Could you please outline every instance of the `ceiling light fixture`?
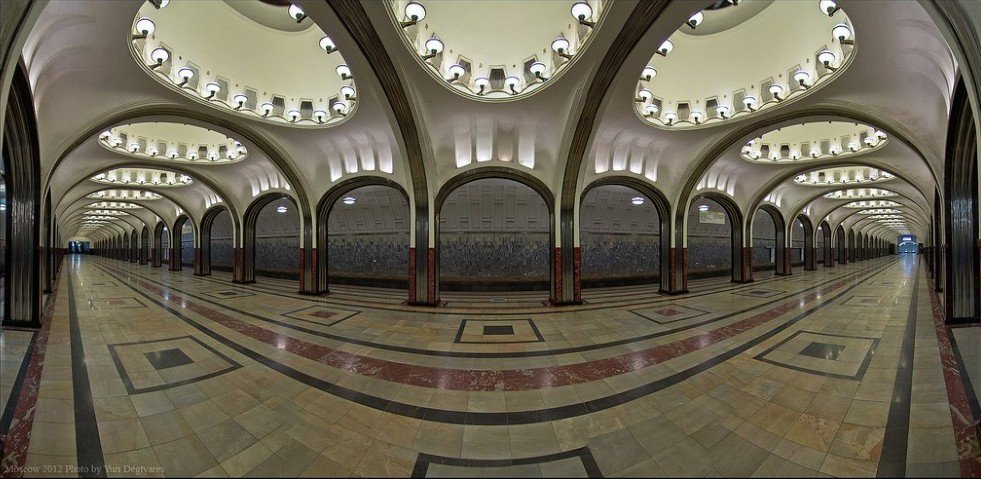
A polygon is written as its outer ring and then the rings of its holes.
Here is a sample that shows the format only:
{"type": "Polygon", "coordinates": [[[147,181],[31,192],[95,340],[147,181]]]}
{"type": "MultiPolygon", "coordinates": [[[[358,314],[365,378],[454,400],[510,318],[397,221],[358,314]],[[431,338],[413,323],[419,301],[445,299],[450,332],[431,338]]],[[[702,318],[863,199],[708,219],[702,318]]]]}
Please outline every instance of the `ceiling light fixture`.
{"type": "Polygon", "coordinates": [[[336,46],[330,37],[324,35],[319,41],[319,46],[328,54],[332,53],[337,50],[336,46]]]}
{"type": "Polygon", "coordinates": [[[723,119],[728,119],[730,113],[730,109],[728,106],[724,105],[720,105],[716,107],[716,113],[723,119]]]}
{"type": "Polygon", "coordinates": [[[835,1],[831,0],[819,0],[819,8],[821,12],[829,16],[832,16],[841,9],[837,6],[835,1]]]}
{"type": "Polygon", "coordinates": [[[146,17],[142,17],[135,23],[136,31],[140,33],[132,38],[137,39],[142,39],[146,38],[150,35],[155,32],[155,23],[150,19],[146,17]]]}
{"type": "Polygon", "coordinates": [[[260,107],[261,112],[262,110],[262,116],[265,117],[269,115],[274,109],[274,105],[273,104],[269,102],[264,102],[260,107]]]}
{"type": "Polygon", "coordinates": [[[658,113],[659,109],[656,105],[652,104],[651,104],[644,106],[644,112],[645,116],[652,116],[658,113]]]}
{"type": "Polygon", "coordinates": [[[345,64],[339,64],[335,70],[342,80],[348,80],[352,78],[352,74],[350,68],[345,64]]]}
{"type": "Polygon", "coordinates": [[[276,207],[276,212],[282,214],[287,212],[288,210],[289,209],[285,206],[281,206],[283,205],[276,207]]]}
{"type": "Polygon", "coordinates": [[[194,76],[194,71],[189,68],[185,67],[178,70],[177,75],[181,80],[178,84],[179,87],[182,87],[187,84],[190,79],[194,76]]]}
{"type": "Polygon", "coordinates": [[[630,200],[631,204],[636,205],[640,205],[644,203],[645,201],[643,197],[637,196],[639,197],[634,197],[630,200]]]}
{"type": "Polygon", "coordinates": [[[166,49],[162,48],[156,48],[151,52],[150,57],[155,63],[150,65],[150,69],[155,69],[163,65],[169,58],[169,53],[166,49]]]}
{"type": "Polygon", "coordinates": [[[248,100],[247,96],[243,94],[238,94],[233,97],[233,101],[237,104],[236,105],[233,109],[237,110],[241,109],[248,100]]]}
{"type": "Polygon", "coordinates": [[[694,30],[700,24],[704,21],[704,14],[700,11],[691,16],[686,22],[689,27],[694,30]]]}
{"type": "Polygon", "coordinates": [[[710,210],[708,209],[710,209],[708,205],[703,204],[703,205],[698,206],[698,210],[701,212],[705,212],[710,210]]]}
{"type": "Polygon", "coordinates": [[[745,96],[742,100],[743,104],[752,112],[756,111],[756,110],[755,106],[757,101],[755,97],[751,96],[745,96]]]}
{"type": "Polygon", "coordinates": [[[347,107],[346,103],[342,101],[335,101],[331,106],[332,110],[342,117],[346,115],[345,111],[347,107]]]}
{"type": "Polygon", "coordinates": [[[477,94],[481,96],[485,94],[486,90],[490,86],[490,81],[485,77],[479,77],[474,80],[474,84],[478,89],[477,94]]]}
{"type": "Polygon", "coordinates": [[[655,77],[657,73],[656,69],[649,65],[642,70],[641,78],[642,78],[646,81],[651,81],[655,77]]]}
{"type": "Polygon", "coordinates": [[[592,17],[593,13],[592,7],[587,2],[581,1],[572,5],[571,10],[572,17],[577,19],[580,24],[591,28],[595,26],[595,22],[588,20],[592,17]]]}
{"type": "Polygon", "coordinates": [[[349,197],[342,198],[342,202],[346,205],[351,205],[355,204],[356,200],[354,197],[349,197]]]}
{"type": "Polygon", "coordinates": [[[798,82],[798,83],[802,88],[806,89],[810,88],[809,82],[810,80],[810,74],[803,70],[797,70],[793,75],[793,79],[798,82]]]}
{"type": "Polygon", "coordinates": [[[768,90],[774,98],[778,101],[782,101],[784,99],[779,96],[783,91],[783,87],[779,85],[774,83],[769,86],[768,90]]]}
{"type": "Polygon", "coordinates": [[[460,79],[466,72],[463,66],[457,64],[453,64],[447,69],[450,76],[447,81],[456,81],[460,79]]]}
{"type": "Polygon", "coordinates": [[[313,116],[318,122],[319,123],[323,123],[323,122],[327,117],[327,113],[323,110],[316,110],[313,112],[313,116]]]}
{"type": "Polygon", "coordinates": [[[209,93],[206,98],[206,99],[210,100],[221,90],[221,86],[215,82],[210,82],[205,85],[205,88],[209,93]]]}
{"type": "Polygon", "coordinates": [[[414,25],[426,17],[426,10],[424,6],[416,2],[410,2],[405,6],[404,11],[405,16],[409,20],[401,22],[401,26],[404,28],[414,25]]]}
{"type": "Polygon", "coordinates": [[[298,23],[302,22],[307,16],[303,10],[299,7],[295,5],[291,4],[287,11],[289,16],[294,19],[298,23]]]}
{"type": "Polygon", "coordinates": [[[665,120],[666,120],[668,125],[671,125],[677,118],[677,114],[673,112],[666,112],[664,115],[665,120]]]}
{"type": "Polygon", "coordinates": [[[341,87],[339,91],[342,96],[343,96],[345,100],[356,101],[356,92],[354,88],[350,85],[346,85],[341,87]]]}
{"type": "Polygon", "coordinates": [[[635,101],[641,103],[645,103],[649,101],[653,98],[653,94],[650,90],[646,89],[642,89],[638,92],[638,96],[635,101]]]}
{"type": "Polygon", "coordinates": [[[552,50],[562,57],[566,59],[572,59],[572,55],[568,53],[570,45],[569,41],[563,37],[560,36],[554,40],[551,45],[552,50]]]}
{"type": "Polygon", "coordinates": [[[547,79],[544,75],[547,69],[546,65],[543,62],[537,61],[530,65],[529,70],[537,78],[543,82],[547,80],[547,79]]]}
{"type": "Polygon", "coordinates": [[[290,119],[291,123],[295,123],[301,117],[301,113],[299,110],[293,109],[288,112],[287,115],[290,119]]]}
{"type": "Polygon", "coordinates": [[[700,124],[701,122],[704,118],[704,113],[700,111],[691,111],[689,115],[692,120],[693,120],[695,124],[700,124]]]}
{"type": "Polygon", "coordinates": [[[673,43],[668,39],[663,42],[660,46],[656,52],[658,54],[665,57],[673,50],[673,43]]]}
{"type": "Polygon", "coordinates": [[[423,60],[428,60],[436,57],[439,53],[443,51],[444,45],[442,41],[434,36],[425,43],[426,51],[430,52],[422,57],[423,60]]]}
{"type": "Polygon", "coordinates": [[[824,68],[830,71],[834,71],[837,70],[837,67],[832,65],[837,59],[834,53],[828,50],[822,50],[817,56],[818,61],[823,64],[824,68]]]}
{"type": "Polygon", "coordinates": [[[849,26],[843,23],[839,23],[832,28],[832,36],[837,39],[841,44],[846,45],[853,45],[854,41],[851,39],[852,35],[852,32],[849,26]]]}
{"type": "Polygon", "coordinates": [[[505,78],[504,82],[512,94],[517,95],[519,92],[518,87],[520,84],[520,79],[514,76],[510,76],[505,78]]]}

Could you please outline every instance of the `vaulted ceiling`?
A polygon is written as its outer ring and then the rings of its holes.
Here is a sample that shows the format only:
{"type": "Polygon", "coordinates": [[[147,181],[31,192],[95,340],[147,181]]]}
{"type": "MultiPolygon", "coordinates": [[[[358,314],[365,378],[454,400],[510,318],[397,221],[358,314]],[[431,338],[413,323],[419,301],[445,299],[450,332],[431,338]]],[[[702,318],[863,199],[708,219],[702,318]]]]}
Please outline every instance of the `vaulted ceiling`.
{"type": "Polygon", "coordinates": [[[122,2],[104,1],[47,1],[23,47],[22,56],[34,90],[45,184],[67,237],[81,230],[95,239],[106,225],[71,220],[95,201],[133,202],[146,207],[131,217],[168,222],[185,212],[197,223],[207,209],[221,203],[239,217],[257,196],[281,191],[303,204],[315,205],[334,184],[359,176],[381,176],[412,192],[423,181],[431,203],[446,182],[464,171],[490,166],[515,170],[537,179],[551,191],[557,213],[563,196],[579,197],[589,183],[610,176],[626,176],[653,185],[680,212],[700,193],[711,191],[731,196],[744,212],[770,202],[789,219],[799,213],[866,231],[884,231],[883,224],[844,205],[861,197],[826,195],[844,188],[886,188],[906,219],[905,226],[888,225],[890,233],[926,234],[942,173],[948,109],[958,70],[956,56],[921,3],[839,0],[830,16],[819,0],[744,0],[740,2],[654,2],[589,0],[587,15],[570,0],[483,3],[422,0],[423,14],[405,0],[327,2],[295,0],[296,9],[256,0],[220,1],[122,2]],[[408,106],[422,156],[417,158],[404,120],[396,113],[408,106]],[[393,70],[408,98],[405,106],[385,87],[393,70]],[[114,189],[160,194],[155,201],[107,193],[114,189]],[[373,45],[354,40],[366,31],[378,35],[373,45]],[[392,71],[368,59],[389,58],[392,71]],[[364,11],[361,18],[337,12],[364,11]]]}

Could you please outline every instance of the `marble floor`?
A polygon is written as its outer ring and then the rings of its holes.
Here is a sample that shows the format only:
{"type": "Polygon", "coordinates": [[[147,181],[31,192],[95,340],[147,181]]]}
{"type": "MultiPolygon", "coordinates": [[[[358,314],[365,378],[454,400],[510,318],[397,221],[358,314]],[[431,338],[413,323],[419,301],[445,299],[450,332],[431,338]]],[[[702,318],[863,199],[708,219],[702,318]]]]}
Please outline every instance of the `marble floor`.
{"type": "Polygon", "coordinates": [[[645,286],[586,291],[582,307],[547,307],[536,294],[446,294],[444,308],[408,308],[401,292],[338,286],[326,297],[300,296],[290,281],[260,279],[256,285],[233,285],[223,273],[207,277],[101,258],[76,256],[67,258],[40,332],[4,331],[1,337],[4,404],[2,474],[6,476],[417,476],[576,476],[926,476],[977,477],[981,475],[977,391],[979,327],[947,329],[939,318],[939,304],[916,257],[887,257],[780,277],[759,275],[753,284],[732,284],[720,279],[692,281],[690,295],[662,296],[645,286]]]}

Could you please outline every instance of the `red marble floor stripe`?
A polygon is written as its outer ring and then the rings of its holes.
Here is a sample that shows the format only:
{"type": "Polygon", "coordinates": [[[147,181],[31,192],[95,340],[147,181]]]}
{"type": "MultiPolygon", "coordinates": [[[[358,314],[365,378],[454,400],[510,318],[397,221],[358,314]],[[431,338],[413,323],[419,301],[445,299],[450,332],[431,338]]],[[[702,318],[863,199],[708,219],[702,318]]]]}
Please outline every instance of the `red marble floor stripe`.
{"type": "Polygon", "coordinates": [[[16,406],[9,429],[6,435],[2,437],[3,449],[3,456],[0,460],[0,477],[24,477],[24,468],[28,453],[39,390],[45,359],[47,345],[54,306],[57,300],[58,288],[56,283],[47,301],[41,320],[42,326],[35,341],[32,349],[27,371],[21,388],[16,398],[9,398],[16,401],[16,406]]]}
{"type": "Polygon", "coordinates": [[[184,297],[179,292],[169,291],[147,281],[134,277],[137,284],[179,307],[187,309],[235,332],[297,355],[343,371],[386,381],[430,388],[471,391],[513,391],[530,390],[584,383],[627,373],[676,358],[746,332],[805,305],[849,283],[849,277],[773,308],[708,332],[646,349],[608,358],[561,366],[511,370],[465,370],[429,367],[401,363],[349,353],[281,334],[232,317],[203,304],[184,297]]]}
{"type": "Polygon", "coordinates": [[[944,314],[936,292],[930,292],[931,304],[935,329],[938,340],[939,351],[953,426],[955,442],[958,453],[962,477],[981,477],[981,440],[978,433],[978,422],[981,418],[973,417],[964,383],[952,344],[950,328],[945,325],[943,320],[944,314]]]}

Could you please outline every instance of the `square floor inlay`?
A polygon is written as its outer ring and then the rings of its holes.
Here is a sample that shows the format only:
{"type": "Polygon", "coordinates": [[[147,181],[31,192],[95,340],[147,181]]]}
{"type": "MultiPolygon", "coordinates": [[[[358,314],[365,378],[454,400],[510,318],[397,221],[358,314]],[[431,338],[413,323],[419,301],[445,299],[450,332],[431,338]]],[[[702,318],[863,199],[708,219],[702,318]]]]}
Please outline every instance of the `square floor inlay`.
{"type": "Polygon", "coordinates": [[[485,325],[483,328],[483,335],[514,335],[514,330],[513,326],[509,325],[485,325]]]}
{"type": "Polygon", "coordinates": [[[306,322],[329,326],[335,325],[359,313],[361,311],[341,309],[333,305],[328,306],[324,305],[315,305],[281,314],[286,317],[306,322]]]}
{"type": "Polygon", "coordinates": [[[156,370],[172,368],[195,362],[179,349],[171,349],[144,353],[144,354],[156,370]]]}
{"type": "Polygon", "coordinates": [[[816,342],[812,342],[801,351],[800,354],[816,358],[823,359],[836,360],[845,347],[841,345],[816,342]]]}
{"type": "Polygon", "coordinates": [[[841,303],[844,306],[850,306],[873,307],[879,306],[883,299],[879,297],[863,296],[852,296],[847,299],[841,303]]]}
{"type": "Polygon", "coordinates": [[[199,340],[189,336],[160,340],[107,345],[113,362],[129,394],[145,393],[188,384],[217,376],[242,367],[239,363],[199,340]]]}
{"type": "Polygon", "coordinates": [[[807,331],[798,331],[759,354],[754,358],[768,363],[794,370],[838,378],[859,380],[863,377],[880,338],[837,335],[807,331]]]}
{"type": "Polygon", "coordinates": [[[463,319],[454,341],[455,343],[486,344],[520,343],[543,342],[545,340],[532,319],[495,319],[491,320],[475,319],[463,319]]]}
{"type": "Polygon", "coordinates": [[[764,289],[750,289],[752,290],[740,291],[732,292],[732,294],[737,295],[754,297],[767,298],[779,295],[785,293],[785,291],[772,290],[764,289]]]}
{"type": "Polygon", "coordinates": [[[660,324],[665,324],[688,319],[708,314],[708,312],[693,308],[674,304],[665,304],[656,306],[630,310],[634,313],[650,321],[660,324]]]}
{"type": "Polygon", "coordinates": [[[210,296],[214,298],[223,299],[229,299],[253,296],[255,295],[255,293],[246,291],[234,290],[221,290],[217,291],[204,292],[204,294],[210,296]]]}
{"type": "Polygon", "coordinates": [[[102,298],[89,300],[90,307],[95,310],[112,309],[131,309],[146,308],[145,304],[134,297],[122,297],[118,298],[102,298]]]}

